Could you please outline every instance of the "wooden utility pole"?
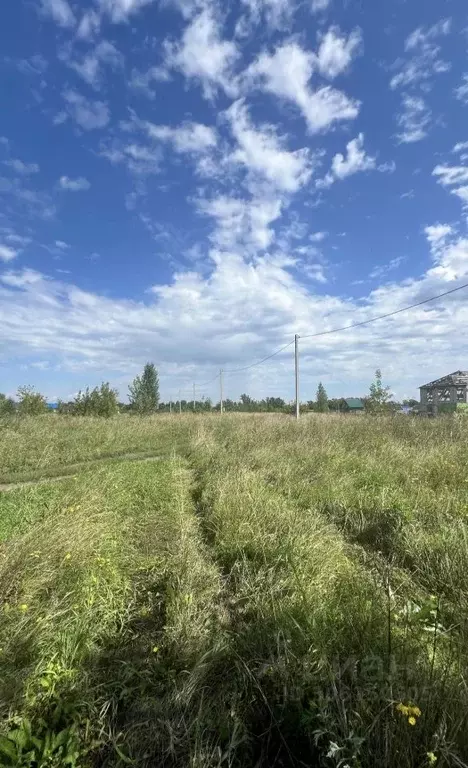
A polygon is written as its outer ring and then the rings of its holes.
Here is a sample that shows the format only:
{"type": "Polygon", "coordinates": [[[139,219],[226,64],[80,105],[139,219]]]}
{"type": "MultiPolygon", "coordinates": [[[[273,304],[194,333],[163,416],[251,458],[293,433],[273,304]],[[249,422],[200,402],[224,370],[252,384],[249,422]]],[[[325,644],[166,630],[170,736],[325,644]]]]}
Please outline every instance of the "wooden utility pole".
{"type": "Polygon", "coordinates": [[[181,399],[181,390],[179,390],[179,414],[183,413],[182,412],[181,399]]]}
{"type": "Polygon", "coordinates": [[[300,414],[299,386],[299,348],[298,344],[299,340],[299,337],[296,333],[295,338],[295,402],[296,420],[299,420],[300,414]]]}
{"type": "Polygon", "coordinates": [[[193,411],[195,412],[196,393],[196,385],[194,381],[193,386],[193,411]]]}
{"type": "Polygon", "coordinates": [[[224,401],[223,394],[223,369],[221,369],[220,372],[220,414],[223,414],[223,399],[224,401]]]}

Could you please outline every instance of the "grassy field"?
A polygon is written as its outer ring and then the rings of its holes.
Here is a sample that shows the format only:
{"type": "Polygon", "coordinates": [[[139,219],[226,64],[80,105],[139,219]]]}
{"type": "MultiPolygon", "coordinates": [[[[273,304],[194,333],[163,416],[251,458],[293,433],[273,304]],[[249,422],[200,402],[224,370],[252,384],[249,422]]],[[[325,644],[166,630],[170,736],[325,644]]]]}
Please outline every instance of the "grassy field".
{"type": "Polygon", "coordinates": [[[0,765],[25,767],[170,766],[205,767],[316,766],[343,768],[462,766],[468,765],[468,473],[468,427],[463,420],[310,416],[297,424],[287,416],[217,415],[100,420],[50,417],[8,422],[0,425],[0,482],[58,475],[68,466],[74,476],[0,492],[0,765]],[[136,457],[160,456],[159,460],[129,461],[136,457]]]}

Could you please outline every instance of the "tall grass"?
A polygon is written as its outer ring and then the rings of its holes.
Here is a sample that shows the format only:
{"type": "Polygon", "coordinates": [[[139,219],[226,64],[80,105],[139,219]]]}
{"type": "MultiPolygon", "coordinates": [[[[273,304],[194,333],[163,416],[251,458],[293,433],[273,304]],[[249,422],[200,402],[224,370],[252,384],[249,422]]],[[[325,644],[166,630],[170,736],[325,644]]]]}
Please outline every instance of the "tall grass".
{"type": "Polygon", "coordinates": [[[357,768],[468,765],[468,663],[467,598],[468,548],[466,531],[468,435],[463,424],[454,420],[424,421],[401,419],[310,417],[297,424],[285,417],[237,416],[108,421],[100,438],[97,422],[83,422],[70,437],[56,420],[48,437],[42,418],[18,426],[27,467],[39,458],[39,432],[46,438],[46,467],[65,457],[99,456],[109,446],[146,450],[162,437],[179,446],[185,458],[138,465],[129,462],[82,473],[77,479],[0,494],[0,592],[3,602],[0,630],[0,712],[3,724],[0,751],[7,766],[190,766],[196,768],[283,766],[329,766],[357,768]],[[28,428],[35,437],[28,448],[28,428]]]}

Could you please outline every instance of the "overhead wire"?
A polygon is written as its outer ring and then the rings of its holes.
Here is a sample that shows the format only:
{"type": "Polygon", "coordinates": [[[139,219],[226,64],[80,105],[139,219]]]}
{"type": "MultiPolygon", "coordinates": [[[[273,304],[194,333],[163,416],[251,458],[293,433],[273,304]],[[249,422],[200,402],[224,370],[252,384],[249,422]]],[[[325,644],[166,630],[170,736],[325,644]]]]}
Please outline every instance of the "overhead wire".
{"type": "MultiPolygon", "coordinates": [[[[340,327],[314,333],[299,336],[298,338],[303,339],[315,338],[345,331],[373,323],[374,322],[391,317],[418,307],[452,294],[468,287],[468,282],[459,286],[393,311],[372,317],[366,320],[340,327]]],[[[291,341],[260,360],[254,362],[248,365],[233,369],[223,369],[223,373],[234,373],[246,371],[260,365],[276,356],[287,349],[295,343],[295,338],[291,341]]],[[[213,378],[206,382],[198,384],[195,381],[195,386],[199,389],[207,386],[217,380],[221,376],[219,371],[213,378]]],[[[188,388],[179,390],[179,393],[193,391],[188,388]]]]}
{"type": "Polygon", "coordinates": [[[376,316],[363,321],[338,328],[306,335],[301,335],[300,338],[303,339],[314,338],[351,329],[368,324],[369,324],[378,320],[384,319],[423,305],[468,287],[468,282],[462,285],[444,292],[391,312],[376,316]]]}
{"type": "Polygon", "coordinates": [[[264,358],[260,360],[246,366],[234,369],[224,369],[224,373],[234,373],[244,371],[252,368],[263,363],[279,354],[293,344],[294,344],[294,339],[285,345],[271,354],[264,358]]]}

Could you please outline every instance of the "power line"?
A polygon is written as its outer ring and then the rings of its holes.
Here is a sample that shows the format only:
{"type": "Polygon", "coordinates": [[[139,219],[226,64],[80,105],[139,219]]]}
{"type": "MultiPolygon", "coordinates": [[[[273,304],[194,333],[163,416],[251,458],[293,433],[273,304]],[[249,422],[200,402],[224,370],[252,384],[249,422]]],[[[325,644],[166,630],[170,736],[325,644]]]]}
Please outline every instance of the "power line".
{"type": "Polygon", "coordinates": [[[346,326],[299,337],[302,339],[314,338],[351,329],[393,316],[446,296],[468,287],[468,282],[462,285],[432,297],[428,298],[416,303],[382,315],[370,318],[367,320],[346,326]]]}
{"type": "Polygon", "coordinates": [[[285,345],[271,354],[264,358],[259,361],[253,363],[249,365],[235,369],[224,369],[224,373],[232,373],[244,371],[250,369],[259,365],[279,354],[293,344],[294,344],[294,339],[285,345]]]}

